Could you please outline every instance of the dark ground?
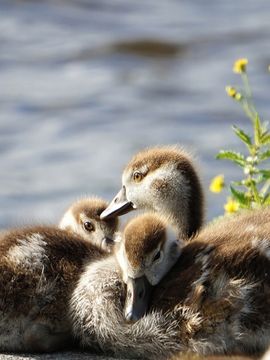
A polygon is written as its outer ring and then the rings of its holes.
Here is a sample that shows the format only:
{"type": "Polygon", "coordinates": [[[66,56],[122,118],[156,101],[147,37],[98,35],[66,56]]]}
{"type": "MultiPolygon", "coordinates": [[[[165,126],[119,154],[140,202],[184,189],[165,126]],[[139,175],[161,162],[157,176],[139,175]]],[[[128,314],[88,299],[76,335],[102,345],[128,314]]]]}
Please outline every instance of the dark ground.
{"type": "Polygon", "coordinates": [[[0,360],[54,360],[72,360],[106,360],[115,360],[115,358],[107,357],[102,356],[85,352],[80,352],[71,351],[67,352],[61,352],[50,354],[0,354],[0,360]]]}

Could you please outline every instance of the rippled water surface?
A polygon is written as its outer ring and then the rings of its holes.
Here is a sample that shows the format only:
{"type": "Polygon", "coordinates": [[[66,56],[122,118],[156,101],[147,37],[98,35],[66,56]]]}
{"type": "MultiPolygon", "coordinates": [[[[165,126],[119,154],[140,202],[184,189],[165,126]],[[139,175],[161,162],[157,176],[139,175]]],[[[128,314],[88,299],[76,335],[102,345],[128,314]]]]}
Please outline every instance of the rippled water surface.
{"type": "Polygon", "coordinates": [[[233,61],[239,57],[248,57],[250,76],[259,110],[266,119],[270,112],[269,99],[270,78],[267,67],[270,62],[270,0],[228,0],[224,1],[196,0],[163,1],[159,0],[127,1],[122,0],[22,1],[0,0],[0,226],[4,227],[33,222],[57,223],[64,210],[73,200],[85,195],[97,194],[109,200],[120,187],[120,175],[123,167],[133,153],[146,146],[157,144],[179,143],[195,152],[207,195],[208,218],[221,214],[224,198],[208,194],[209,179],[217,173],[225,173],[227,178],[240,176],[228,163],[214,160],[215,153],[222,147],[228,148],[238,146],[230,127],[232,123],[249,127],[248,122],[238,107],[224,92],[225,85],[237,83],[239,79],[231,70],[233,61]]]}

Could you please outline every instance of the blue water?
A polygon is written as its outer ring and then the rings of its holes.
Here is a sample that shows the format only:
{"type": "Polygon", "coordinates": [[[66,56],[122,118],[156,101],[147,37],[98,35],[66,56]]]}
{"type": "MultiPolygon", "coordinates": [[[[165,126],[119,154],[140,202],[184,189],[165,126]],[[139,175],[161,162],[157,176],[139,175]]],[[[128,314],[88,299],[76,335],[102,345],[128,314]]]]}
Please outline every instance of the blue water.
{"type": "Polygon", "coordinates": [[[223,213],[223,203],[227,195],[216,196],[208,192],[209,181],[215,174],[224,173],[228,181],[241,175],[229,163],[215,160],[214,156],[220,148],[240,148],[231,131],[231,123],[250,129],[250,125],[238,105],[224,93],[225,85],[239,83],[239,76],[232,73],[232,64],[238,57],[249,57],[248,70],[259,110],[266,120],[270,112],[269,102],[270,76],[267,68],[270,63],[270,0],[214,0],[171,0],[167,1],[155,0],[132,1],[116,0],[22,1],[0,0],[0,227],[7,227],[29,223],[56,223],[68,205],[81,196],[96,194],[110,200],[120,186],[122,169],[133,153],[146,146],[157,144],[179,143],[195,153],[207,195],[208,220],[223,213]]]}

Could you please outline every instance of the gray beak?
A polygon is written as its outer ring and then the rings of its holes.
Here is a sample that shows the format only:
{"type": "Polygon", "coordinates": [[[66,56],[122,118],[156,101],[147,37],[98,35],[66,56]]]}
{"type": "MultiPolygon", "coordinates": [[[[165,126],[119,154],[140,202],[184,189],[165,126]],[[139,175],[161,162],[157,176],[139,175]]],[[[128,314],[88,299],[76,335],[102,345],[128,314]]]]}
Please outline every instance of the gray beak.
{"type": "Polygon", "coordinates": [[[126,189],[124,185],[118,193],[105,210],[101,213],[100,218],[101,220],[122,215],[127,213],[134,209],[132,202],[128,201],[126,197],[126,189]]]}
{"type": "Polygon", "coordinates": [[[127,321],[136,321],[140,319],[146,313],[148,309],[149,303],[152,287],[145,276],[134,279],[129,277],[127,283],[127,292],[124,310],[124,315],[127,321]]]}

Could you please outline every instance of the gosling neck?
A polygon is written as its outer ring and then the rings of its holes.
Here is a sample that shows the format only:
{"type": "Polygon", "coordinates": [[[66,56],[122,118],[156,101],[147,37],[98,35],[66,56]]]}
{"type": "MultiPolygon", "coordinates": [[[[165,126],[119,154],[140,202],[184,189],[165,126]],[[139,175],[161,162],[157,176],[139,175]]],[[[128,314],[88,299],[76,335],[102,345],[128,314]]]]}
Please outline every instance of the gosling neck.
{"type": "Polygon", "coordinates": [[[160,208],[156,210],[159,213],[163,214],[171,225],[176,231],[180,239],[186,240],[192,237],[199,231],[203,224],[204,220],[204,201],[202,189],[198,180],[197,183],[193,183],[185,194],[185,196],[181,196],[181,199],[176,197],[175,201],[171,201],[169,205],[164,201],[160,208]]]}

